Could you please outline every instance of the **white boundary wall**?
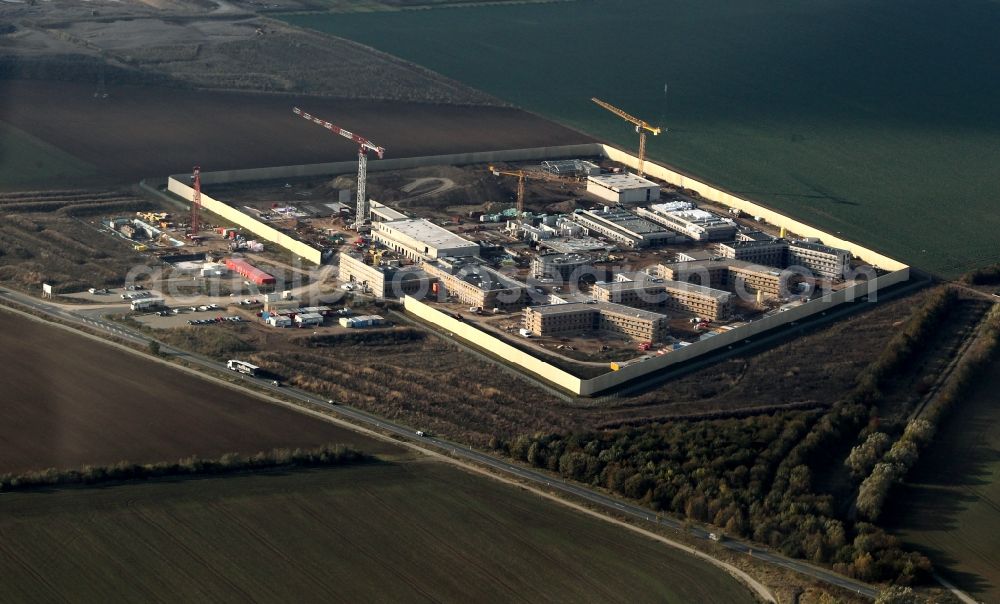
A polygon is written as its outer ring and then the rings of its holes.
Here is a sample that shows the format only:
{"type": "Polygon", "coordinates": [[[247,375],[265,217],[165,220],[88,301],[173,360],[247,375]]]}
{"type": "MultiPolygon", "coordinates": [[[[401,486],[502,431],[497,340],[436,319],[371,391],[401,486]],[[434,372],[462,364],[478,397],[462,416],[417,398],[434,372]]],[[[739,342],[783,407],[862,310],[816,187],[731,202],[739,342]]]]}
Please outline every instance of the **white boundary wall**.
{"type": "Polygon", "coordinates": [[[634,379],[646,376],[674,365],[720,349],[783,325],[802,320],[814,314],[831,309],[840,304],[874,294],[880,289],[906,281],[909,277],[908,270],[899,270],[830,294],[729,331],[714,336],[674,351],[626,364],[619,370],[588,379],[581,379],[509,344],[496,337],[412,297],[404,296],[404,307],[407,312],[450,332],[455,336],[491,352],[526,371],[574,394],[588,396],[619,386],[634,379]]]}
{"type": "MultiPolygon", "coordinates": [[[[644,170],[647,175],[663,180],[675,186],[693,190],[706,199],[732,208],[736,208],[747,214],[764,218],[768,223],[785,228],[789,231],[802,237],[819,237],[824,244],[849,250],[853,255],[882,270],[893,271],[908,269],[907,265],[852,242],[845,240],[793,219],[778,212],[719,189],[676,171],[646,160],[644,170]]],[[[626,152],[608,145],[600,145],[604,157],[637,169],[638,159],[626,152]]]]}
{"type": "Polygon", "coordinates": [[[583,389],[583,380],[507,343],[502,340],[484,332],[470,324],[456,319],[452,316],[434,308],[410,296],[403,297],[405,311],[448,331],[460,338],[476,345],[531,373],[571,392],[580,394],[583,389]]]}
{"type": "MultiPolygon", "coordinates": [[[[889,272],[867,282],[863,282],[715,336],[669,353],[626,364],[619,370],[584,380],[522,351],[493,336],[412,298],[404,299],[405,310],[448,330],[463,339],[495,353],[532,374],[578,395],[589,396],[621,385],[707,353],[718,350],[783,325],[798,321],[841,304],[874,294],[879,290],[909,280],[909,267],[905,264],[857,244],[832,235],[751,201],[736,196],[666,167],[648,161],[644,164],[646,174],[675,186],[695,191],[706,199],[764,219],[768,222],[803,237],[819,237],[824,244],[846,249],[863,261],[889,272]]],[[[609,145],[591,145],[591,155],[599,155],[633,168],[639,166],[637,157],[609,145]]]]}
{"type": "MultiPolygon", "coordinates": [[[[321,251],[286,234],[226,203],[216,200],[202,192],[201,199],[202,207],[237,225],[247,229],[259,237],[280,246],[305,259],[318,265],[321,261],[321,251]]],[[[168,191],[189,202],[193,200],[194,188],[177,179],[177,177],[171,176],[168,180],[168,191]]]]}
{"type": "MultiPolygon", "coordinates": [[[[526,371],[574,394],[587,396],[606,390],[789,323],[908,280],[910,268],[905,264],[857,244],[832,235],[751,201],[739,197],[659,164],[647,161],[645,167],[646,174],[675,186],[695,191],[705,199],[740,210],[803,237],[818,237],[826,244],[846,249],[865,262],[889,272],[866,283],[861,283],[669,353],[626,364],[619,370],[586,380],[577,377],[474,327],[409,296],[403,298],[406,311],[449,331],[458,337],[496,354],[526,371]]],[[[638,165],[637,157],[609,145],[594,143],[590,144],[389,159],[370,162],[368,168],[372,172],[441,165],[460,165],[506,161],[525,161],[594,156],[602,156],[636,169],[638,165]]],[[[275,167],[202,173],[202,184],[213,184],[351,173],[356,170],[356,161],[275,167]]],[[[320,251],[281,232],[226,203],[214,199],[202,193],[202,205],[208,210],[316,264],[320,263],[320,251]]],[[[190,202],[194,190],[182,180],[187,177],[182,175],[168,178],[168,190],[190,202]]]]}

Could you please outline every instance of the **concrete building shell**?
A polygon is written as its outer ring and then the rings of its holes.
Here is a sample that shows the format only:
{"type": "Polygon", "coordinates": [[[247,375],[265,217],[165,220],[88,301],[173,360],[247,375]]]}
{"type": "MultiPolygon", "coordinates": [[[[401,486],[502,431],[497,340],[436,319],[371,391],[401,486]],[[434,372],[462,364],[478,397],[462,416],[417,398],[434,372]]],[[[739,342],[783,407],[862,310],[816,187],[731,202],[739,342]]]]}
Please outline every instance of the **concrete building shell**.
{"type": "Polygon", "coordinates": [[[788,287],[800,279],[798,275],[791,273],[784,277],[781,271],[775,268],[738,260],[725,259],[701,260],[657,265],[648,269],[651,274],[660,278],[705,285],[722,290],[733,291],[741,290],[754,295],[759,291],[767,298],[776,298],[786,294],[788,287]]]}
{"type": "Polygon", "coordinates": [[[678,281],[659,279],[619,281],[594,285],[591,292],[595,299],[640,308],[663,308],[688,312],[713,320],[728,319],[732,313],[734,298],[732,293],[709,287],[678,281]]]}
{"type": "Polygon", "coordinates": [[[436,261],[425,261],[422,266],[429,277],[437,279],[448,295],[454,296],[464,305],[486,309],[519,310],[527,303],[527,285],[510,278],[484,265],[464,259],[454,258],[443,258],[436,261]]]}
{"type": "Polygon", "coordinates": [[[612,174],[592,175],[587,177],[587,192],[606,200],[617,204],[650,202],[659,199],[660,193],[660,186],[654,182],[630,173],[612,174]]]}
{"type": "Polygon", "coordinates": [[[406,295],[414,296],[419,298],[424,296],[431,291],[431,284],[437,280],[432,279],[424,270],[417,266],[395,267],[373,266],[367,263],[359,256],[342,251],[339,256],[341,280],[358,283],[368,288],[373,295],[382,298],[400,298],[406,295]]]}
{"type": "Polygon", "coordinates": [[[600,302],[592,303],[572,302],[563,304],[553,304],[527,307],[524,311],[524,328],[538,336],[548,336],[572,333],[603,331],[622,334],[638,341],[654,343],[663,341],[668,334],[669,317],[664,315],[619,304],[600,302]]]}

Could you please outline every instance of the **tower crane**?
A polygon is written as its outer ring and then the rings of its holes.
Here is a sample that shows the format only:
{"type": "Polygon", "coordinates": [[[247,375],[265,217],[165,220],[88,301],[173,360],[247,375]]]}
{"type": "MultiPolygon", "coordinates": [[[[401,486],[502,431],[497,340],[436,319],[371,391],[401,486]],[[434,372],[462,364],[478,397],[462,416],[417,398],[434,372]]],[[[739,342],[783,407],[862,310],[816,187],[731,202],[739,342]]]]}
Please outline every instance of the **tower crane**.
{"type": "Polygon", "coordinates": [[[593,96],[592,101],[607,110],[635,125],[635,130],[640,136],[640,142],[637,172],[640,177],[644,176],[645,146],[646,148],[646,132],[649,131],[655,136],[660,134],[662,130],[660,127],[652,125],[645,121],[635,117],[620,109],[593,96]]]}
{"type": "Polygon", "coordinates": [[[517,217],[519,224],[524,211],[525,183],[528,173],[523,170],[511,171],[502,171],[491,165],[488,170],[495,176],[513,176],[518,178],[516,201],[517,217]]]}
{"type": "Polygon", "coordinates": [[[189,235],[192,239],[197,236],[200,229],[201,188],[200,173],[200,166],[194,166],[192,174],[193,189],[189,235]]]}
{"type": "Polygon", "coordinates": [[[359,145],[358,162],[357,197],[355,224],[355,228],[360,230],[368,216],[369,211],[366,193],[367,152],[372,150],[380,159],[384,157],[385,149],[375,144],[366,138],[305,112],[297,107],[293,107],[293,113],[346,138],[351,140],[359,145]]]}
{"type": "Polygon", "coordinates": [[[524,206],[526,182],[527,179],[545,180],[560,180],[544,172],[528,171],[523,170],[505,171],[501,170],[493,166],[489,166],[489,171],[495,176],[512,176],[518,178],[517,194],[516,199],[517,219],[517,223],[521,224],[524,211],[524,206]]]}

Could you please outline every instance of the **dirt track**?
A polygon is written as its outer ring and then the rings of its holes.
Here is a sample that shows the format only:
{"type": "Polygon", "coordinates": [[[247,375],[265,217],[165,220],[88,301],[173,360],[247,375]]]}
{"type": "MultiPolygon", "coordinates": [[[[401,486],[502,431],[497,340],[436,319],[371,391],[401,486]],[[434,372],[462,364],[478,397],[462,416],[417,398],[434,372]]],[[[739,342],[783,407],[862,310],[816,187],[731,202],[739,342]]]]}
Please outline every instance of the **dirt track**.
{"type": "Polygon", "coordinates": [[[210,92],[150,87],[110,87],[108,99],[94,99],[94,85],[65,82],[27,81],[0,81],[0,119],[98,167],[101,181],[118,183],[188,170],[199,162],[205,170],[213,170],[349,160],[357,155],[355,145],[291,114],[295,104],[314,114],[362,134],[387,148],[387,157],[394,157],[581,143],[590,140],[585,136],[516,109],[391,102],[375,102],[263,94],[210,92]]]}
{"type": "Polygon", "coordinates": [[[351,444],[370,452],[394,452],[398,448],[279,406],[267,404],[238,392],[183,374],[170,368],[60,330],[0,312],[0,383],[5,387],[0,399],[0,474],[49,467],[77,467],[84,464],[109,463],[125,459],[135,462],[170,460],[191,455],[214,456],[230,451],[250,452],[282,446],[305,447],[331,442],[351,444]]]}

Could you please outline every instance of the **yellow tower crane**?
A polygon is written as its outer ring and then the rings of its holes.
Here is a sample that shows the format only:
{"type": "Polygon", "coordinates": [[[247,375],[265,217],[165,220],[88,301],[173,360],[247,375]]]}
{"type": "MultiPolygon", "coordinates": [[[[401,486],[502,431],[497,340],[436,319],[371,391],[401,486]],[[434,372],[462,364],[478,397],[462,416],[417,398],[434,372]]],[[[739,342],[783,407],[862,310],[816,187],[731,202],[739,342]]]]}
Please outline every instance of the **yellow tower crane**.
{"type": "Polygon", "coordinates": [[[635,130],[640,136],[640,142],[637,172],[640,177],[644,176],[645,146],[646,148],[646,131],[650,132],[655,136],[660,134],[662,130],[661,127],[653,126],[647,122],[639,119],[612,105],[593,96],[592,101],[607,110],[635,125],[635,130]]]}
{"type": "Polygon", "coordinates": [[[524,212],[524,208],[526,180],[529,179],[556,181],[560,179],[545,172],[519,170],[509,171],[503,171],[493,166],[489,166],[489,171],[495,176],[512,176],[518,178],[517,194],[516,198],[517,220],[520,224],[524,212]]]}
{"type": "Polygon", "coordinates": [[[516,201],[517,217],[518,222],[520,222],[524,209],[525,187],[525,182],[528,174],[523,170],[511,171],[502,171],[491,165],[488,170],[495,176],[513,176],[518,178],[516,201]]]}

